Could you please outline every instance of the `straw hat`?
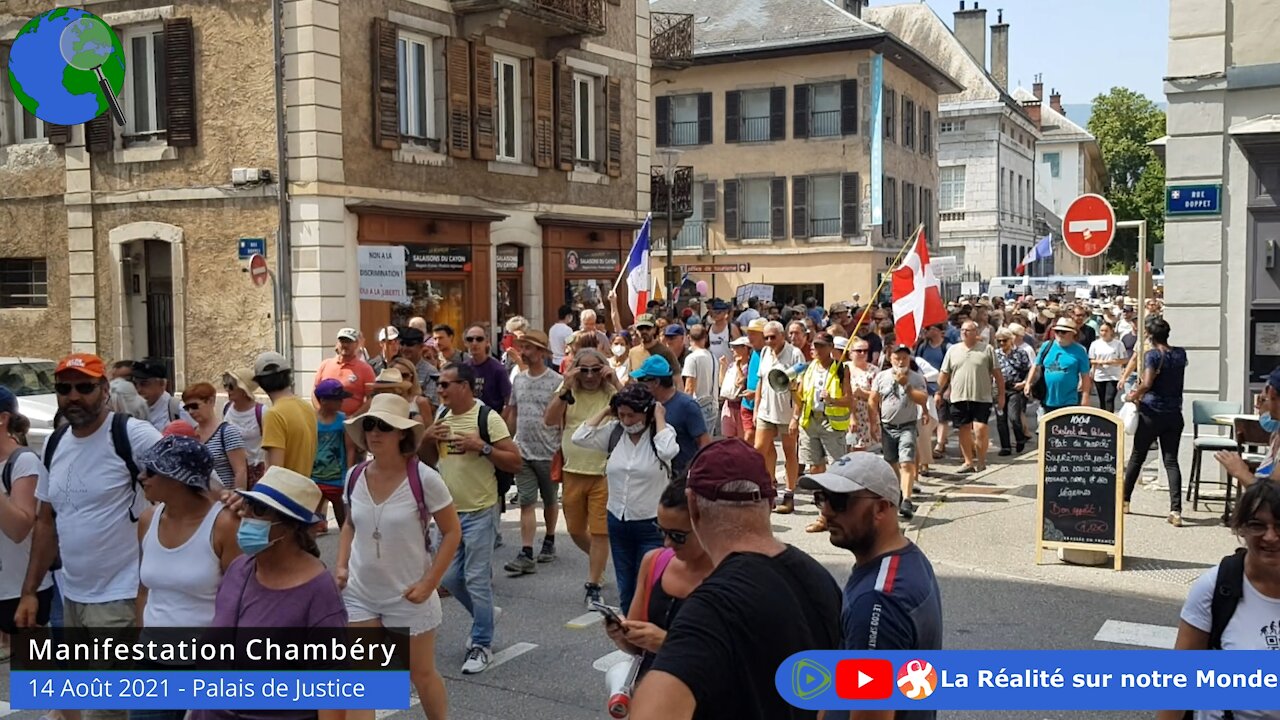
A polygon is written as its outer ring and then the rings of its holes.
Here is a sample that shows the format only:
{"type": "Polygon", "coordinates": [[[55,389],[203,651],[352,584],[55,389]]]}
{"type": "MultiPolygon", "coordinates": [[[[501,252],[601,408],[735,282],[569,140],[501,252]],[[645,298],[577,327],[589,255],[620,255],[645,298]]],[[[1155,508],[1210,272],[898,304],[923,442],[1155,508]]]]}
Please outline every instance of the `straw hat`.
{"type": "Polygon", "coordinates": [[[323,497],[318,486],[312,480],[282,466],[271,466],[254,486],[252,490],[236,490],[238,494],[265,504],[281,514],[307,525],[318,523],[321,519],[314,509],[319,507],[323,497]]]}
{"type": "Polygon", "coordinates": [[[1058,319],[1053,328],[1054,332],[1061,331],[1068,331],[1072,333],[1078,333],[1078,329],[1074,321],[1064,316],[1058,319]]]}
{"type": "Polygon", "coordinates": [[[229,371],[223,373],[223,383],[224,387],[229,384],[241,390],[251,397],[255,394],[259,386],[253,379],[253,370],[246,368],[229,371]]]}
{"type": "Polygon", "coordinates": [[[363,423],[366,417],[376,418],[399,430],[412,430],[415,446],[420,442],[426,430],[426,426],[417,420],[410,418],[410,406],[407,400],[397,395],[383,393],[372,398],[369,410],[365,413],[345,421],[346,432],[360,448],[367,448],[363,423]]]}
{"type": "Polygon", "coordinates": [[[410,387],[410,382],[406,380],[403,374],[398,368],[388,367],[381,371],[373,383],[367,383],[367,387],[371,390],[375,391],[384,390],[402,390],[410,387]]]}

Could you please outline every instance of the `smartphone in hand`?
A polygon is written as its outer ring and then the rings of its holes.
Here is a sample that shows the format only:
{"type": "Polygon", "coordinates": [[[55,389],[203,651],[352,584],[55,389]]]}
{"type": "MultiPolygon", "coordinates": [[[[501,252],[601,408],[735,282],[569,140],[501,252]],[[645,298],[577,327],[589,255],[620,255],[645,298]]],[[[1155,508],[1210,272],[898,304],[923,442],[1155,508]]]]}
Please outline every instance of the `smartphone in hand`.
{"type": "Polygon", "coordinates": [[[598,612],[602,614],[606,622],[621,626],[624,619],[621,614],[621,610],[601,603],[593,601],[590,606],[591,610],[598,612]]]}

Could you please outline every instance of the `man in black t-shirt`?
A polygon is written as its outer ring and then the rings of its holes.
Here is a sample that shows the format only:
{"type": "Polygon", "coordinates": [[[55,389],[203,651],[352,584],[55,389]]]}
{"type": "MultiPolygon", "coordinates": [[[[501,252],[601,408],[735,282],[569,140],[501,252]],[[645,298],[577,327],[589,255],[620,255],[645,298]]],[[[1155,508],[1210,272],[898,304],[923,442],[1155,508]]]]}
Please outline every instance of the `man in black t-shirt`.
{"type": "Polygon", "coordinates": [[[830,573],[804,552],[775,540],[771,531],[770,512],[777,491],[760,455],[741,439],[728,439],[708,444],[694,456],[687,473],[687,494],[693,530],[717,567],[680,607],[653,665],[637,689],[629,716],[634,720],[767,720],[816,718],[817,713],[792,707],[776,692],[774,677],[782,661],[801,651],[839,648],[840,591],[830,573]]]}

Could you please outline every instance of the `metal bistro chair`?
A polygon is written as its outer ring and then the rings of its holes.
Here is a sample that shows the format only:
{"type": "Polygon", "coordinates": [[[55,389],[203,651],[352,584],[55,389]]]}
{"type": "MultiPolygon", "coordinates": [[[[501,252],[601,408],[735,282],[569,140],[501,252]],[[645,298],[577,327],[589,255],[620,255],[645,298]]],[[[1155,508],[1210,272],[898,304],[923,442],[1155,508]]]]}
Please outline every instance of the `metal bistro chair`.
{"type": "MultiPolygon", "coordinates": [[[[1263,429],[1259,421],[1245,418],[1237,418],[1234,422],[1234,431],[1238,449],[1251,470],[1255,471],[1264,460],[1269,449],[1271,441],[1271,435],[1263,429]]],[[[1224,523],[1228,522],[1232,508],[1232,490],[1237,481],[1229,476],[1226,482],[1226,498],[1224,506],[1223,519],[1224,523]]]]}
{"type": "MultiPolygon", "coordinates": [[[[1223,427],[1213,419],[1215,415],[1232,415],[1240,413],[1240,406],[1236,403],[1217,401],[1192,400],[1193,436],[1193,457],[1186,499],[1192,502],[1193,510],[1198,510],[1200,494],[1202,467],[1202,453],[1207,452],[1214,453],[1221,450],[1238,450],[1237,442],[1231,437],[1213,436],[1199,437],[1199,426],[1204,425],[1223,427]]],[[[1227,499],[1230,495],[1230,483],[1226,483],[1227,499]]],[[[1210,484],[1217,485],[1224,484],[1216,481],[1205,481],[1210,484]]]]}

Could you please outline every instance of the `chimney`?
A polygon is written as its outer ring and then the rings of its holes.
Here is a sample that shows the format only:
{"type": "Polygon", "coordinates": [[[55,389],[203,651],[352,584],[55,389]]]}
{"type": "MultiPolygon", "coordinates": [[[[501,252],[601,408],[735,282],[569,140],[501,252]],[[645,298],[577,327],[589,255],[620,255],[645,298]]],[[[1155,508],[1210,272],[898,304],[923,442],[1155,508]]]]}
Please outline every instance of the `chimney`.
{"type": "Polygon", "coordinates": [[[1030,119],[1038,129],[1042,129],[1042,108],[1039,100],[1022,101],[1022,107],[1030,119]]]}
{"type": "Polygon", "coordinates": [[[964,0],[961,0],[960,9],[954,13],[954,34],[961,44],[973,57],[981,67],[986,68],[986,9],[980,9],[976,0],[972,9],[966,10],[964,0]]]}
{"type": "Polygon", "coordinates": [[[1061,96],[1054,88],[1050,97],[1050,106],[1059,113],[1065,115],[1061,103],[1061,96]]]}
{"type": "Polygon", "coordinates": [[[843,4],[845,10],[856,17],[861,18],[863,17],[863,9],[866,4],[868,4],[868,0],[844,0],[843,4]]]}
{"type": "Polygon", "coordinates": [[[1007,92],[1008,88],[1008,55],[1009,25],[1003,22],[1003,10],[998,8],[997,23],[991,26],[991,65],[990,72],[1000,89],[1007,92]]]}
{"type": "Polygon", "coordinates": [[[1042,74],[1035,74],[1032,92],[1037,100],[1042,100],[1043,96],[1043,89],[1042,74]]]}

